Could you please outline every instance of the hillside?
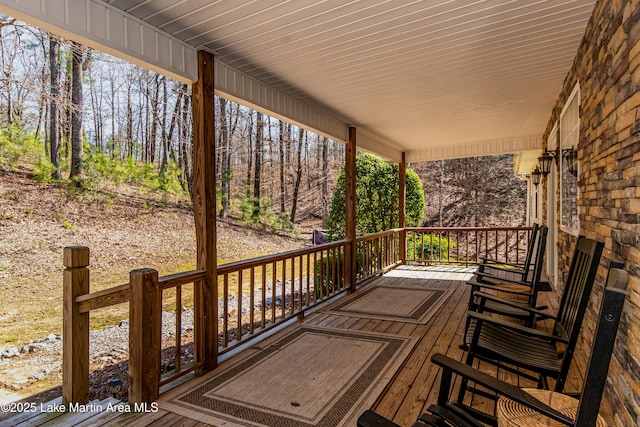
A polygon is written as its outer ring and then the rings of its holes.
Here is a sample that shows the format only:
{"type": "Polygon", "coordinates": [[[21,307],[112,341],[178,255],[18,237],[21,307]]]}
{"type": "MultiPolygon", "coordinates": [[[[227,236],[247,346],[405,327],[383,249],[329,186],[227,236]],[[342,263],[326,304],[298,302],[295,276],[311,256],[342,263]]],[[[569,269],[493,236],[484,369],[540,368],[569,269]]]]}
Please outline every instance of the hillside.
{"type": "MultiPolygon", "coordinates": [[[[95,291],[128,282],[129,270],[145,267],[155,268],[163,275],[195,268],[195,235],[192,209],[187,200],[178,198],[163,200],[160,194],[141,192],[130,186],[122,185],[109,191],[73,191],[66,187],[36,183],[22,173],[0,171],[0,300],[14,302],[0,307],[0,348],[9,344],[20,344],[61,331],[62,254],[64,246],[85,245],[91,249],[91,290],[95,291]]],[[[240,227],[230,220],[218,223],[218,250],[220,263],[280,252],[304,246],[306,242],[301,239],[276,235],[254,228],[240,227]]],[[[94,327],[118,321],[112,314],[95,318],[94,327]]]]}

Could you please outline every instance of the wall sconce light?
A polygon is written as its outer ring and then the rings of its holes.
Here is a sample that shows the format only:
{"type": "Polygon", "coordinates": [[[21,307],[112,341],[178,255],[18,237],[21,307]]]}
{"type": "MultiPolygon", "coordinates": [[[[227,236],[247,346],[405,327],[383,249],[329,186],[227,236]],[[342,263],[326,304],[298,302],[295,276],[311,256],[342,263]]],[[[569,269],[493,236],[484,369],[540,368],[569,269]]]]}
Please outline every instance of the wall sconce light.
{"type": "Polygon", "coordinates": [[[542,174],[542,173],[538,167],[537,165],[536,167],[532,173],[531,172],[531,177],[532,181],[535,186],[538,186],[541,180],[542,174]]]}
{"type": "MultiPolygon", "coordinates": [[[[538,159],[538,163],[539,171],[544,178],[550,173],[553,160],[558,158],[559,148],[555,151],[544,151],[538,159]]],[[[577,150],[574,146],[570,148],[562,150],[562,156],[567,163],[568,170],[574,177],[577,176],[578,169],[577,150]]]]}
{"type": "Polygon", "coordinates": [[[557,155],[555,151],[544,151],[540,157],[538,157],[538,161],[539,169],[541,174],[546,177],[550,172],[553,161],[557,155]]]}

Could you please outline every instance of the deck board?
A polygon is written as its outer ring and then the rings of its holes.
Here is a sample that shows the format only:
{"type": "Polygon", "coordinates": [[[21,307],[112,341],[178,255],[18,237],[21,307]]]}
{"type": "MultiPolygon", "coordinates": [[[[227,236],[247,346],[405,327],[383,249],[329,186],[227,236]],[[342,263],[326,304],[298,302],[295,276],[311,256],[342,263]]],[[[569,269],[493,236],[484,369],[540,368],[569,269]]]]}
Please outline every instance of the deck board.
{"type": "MultiPolygon", "coordinates": [[[[448,300],[425,325],[398,321],[361,318],[338,314],[331,314],[320,311],[308,315],[302,321],[310,325],[333,327],[348,330],[381,332],[409,336],[419,337],[418,343],[371,408],[402,426],[411,425],[427,406],[436,400],[440,378],[439,370],[429,361],[434,353],[444,353],[458,360],[462,360],[465,354],[459,347],[462,340],[469,289],[461,280],[471,276],[467,273],[461,273],[461,268],[447,267],[401,267],[378,279],[379,283],[407,286],[423,285],[426,283],[429,287],[455,289],[448,300]]],[[[156,413],[137,415],[128,414],[106,420],[108,425],[165,426],[203,427],[205,424],[162,410],[156,413]]],[[[582,380],[581,372],[586,362],[583,355],[571,372],[569,382],[571,391],[579,386],[582,380]]],[[[538,299],[539,305],[548,305],[553,313],[557,310],[558,302],[553,292],[541,292],[538,299]]],[[[498,374],[503,379],[518,384],[518,377],[501,369],[498,374]]],[[[483,370],[496,369],[484,365],[480,366],[483,370]]],[[[611,414],[604,412],[605,418],[612,419],[611,414]]],[[[522,386],[532,385],[525,381],[522,386]]],[[[606,411],[607,405],[602,406],[606,411]]]]}

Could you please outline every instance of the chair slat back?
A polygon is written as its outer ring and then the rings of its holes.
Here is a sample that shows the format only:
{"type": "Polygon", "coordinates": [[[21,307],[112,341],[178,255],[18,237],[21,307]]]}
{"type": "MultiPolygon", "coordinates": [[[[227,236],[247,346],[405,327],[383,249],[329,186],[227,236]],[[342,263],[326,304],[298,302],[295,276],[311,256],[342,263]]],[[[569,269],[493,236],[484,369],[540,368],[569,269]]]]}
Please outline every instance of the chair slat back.
{"type": "Polygon", "coordinates": [[[546,226],[539,227],[538,238],[539,240],[536,252],[536,259],[533,271],[533,273],[531,293],[529,297],[529,305],[533,307],[536,302],[542,278],[542,273],[544,261],[544,256],[546,249],[546,242],[548,230],[546,226]]]}
{"type": "Polygon", "coordinates": [[[540,231],[540,227],[537,223],[533,223],[531,235],[527,249],[523,270],[523,272],[521,280],[527,282],[529,281],[530,268],[533,261],[533,256],[536,251],[536,240],[540,231]]]}
{"type": "Polygon", "coordinates": [[[607,284],[602,301],[595,335],[592,346],[575,422],[575,426],[595,425],[605,385],[618,327],[621,318],[626,296],[626,291],[629,275],[625,270],[610,267],[607,284]]]}
{"type": "Polygon", "coordinates": [[[578,239],[560,303],[554,328],[554,333],[568,340],[568,343],[565,348],[559,378],[553,390],[560,392],[563,390],[572,357],[586,310],[604,245],[591,239],[582,236],[578,239]]]}

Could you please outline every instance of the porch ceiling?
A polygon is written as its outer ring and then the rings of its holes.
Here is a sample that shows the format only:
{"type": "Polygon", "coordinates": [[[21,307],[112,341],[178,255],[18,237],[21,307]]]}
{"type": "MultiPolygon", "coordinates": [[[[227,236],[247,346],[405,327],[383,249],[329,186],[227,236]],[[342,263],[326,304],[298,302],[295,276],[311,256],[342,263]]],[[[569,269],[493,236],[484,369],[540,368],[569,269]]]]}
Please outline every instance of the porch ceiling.
{"type": "MultiPolygon", "coordinates": [[[[538,149],[552,108],[575,55],[596,0],[390,0],[384,1],[316,0],[187,0],[107,0],[106,8],[123,14],[188,46],[213,52],[219,64],[233,71],[232,82],[223,81],[219,92],[268,110],[279,101],[257,102],[244,92],[232,93],[239,76],[247,76],[253,83],[279,94],[343,125],[355,125],[373,141],[368,148],[393,159],[404,150],[409,161],[538,149]]],[[[307,114],[295,121],[340,140],[342,135],[322,128],[307,114]]],[[[28,1],[0,0],[13,8],[28,1]]],[[[79,3],[98,3],[98,0],[83,0],[79,3]]],[[[284,116],[286,111],[274,111],[284,116]]]]}

